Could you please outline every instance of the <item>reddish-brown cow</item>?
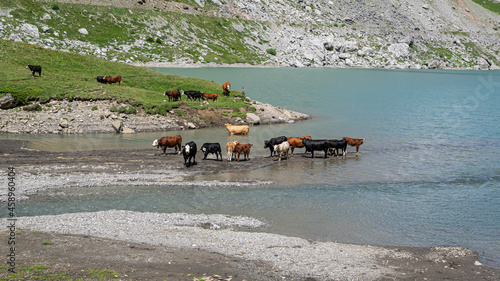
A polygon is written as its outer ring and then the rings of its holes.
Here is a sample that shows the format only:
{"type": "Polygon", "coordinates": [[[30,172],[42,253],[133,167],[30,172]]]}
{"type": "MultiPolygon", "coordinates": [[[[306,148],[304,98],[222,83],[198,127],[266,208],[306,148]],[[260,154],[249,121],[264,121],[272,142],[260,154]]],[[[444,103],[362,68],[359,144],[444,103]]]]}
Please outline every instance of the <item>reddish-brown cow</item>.
{"type": "Polygon", "coordinates": [[[229,96],[230,90],[230,83],[228,82],[224,82],[222,87],[223,89],[223,94],[227,96],[229,96]]]}
{"type": "Polygon", "coordinates": [[[236,158],[239,163],[240,155],[243,151],[244,157],[247,161],[250,160],[249,157],[250,149],[253,144],[241,144],[239,143],[234,146],[234,150],[235,158],[236,158]],[[236,156],[237,154],[237,157],[236,156]]]}
{"type": "Polygon", "coordinates": [[[118,82],[121,87],[121,76],[113,76],[115,77],[108,76],[103,77],[105,78],[108,84],[110,84],[118,82]]]}
{"type": "Polygon", "coordinates": [[[356,155],[358,155],[359,145],[360,147],[363,143],[365,139],[365,138],[356,139],[352,138],[344,137],[345,138],[342,138],[346,140],[348,145],[357,147],[356,148],[356,155]]]}
{"type": "Polygon", "coordinates": [[[164,95],[167,95],[169,99],[169,102],[174,101],[181,100],[181,95],[179,90],[173,90],[171,91],[166,91],[165,90],[164,95]]]}
{"type": "Polygon", "coordinates": [[[158,140],[156,138],[151,146],[155,146],[158,148],[162,147],[163,151],[163,153],[165,156],[167,147],[175,147],[175,151],[179,154],[181,153],[181,148],[182,138],[179,134],[174,136],[163,137],[158,140]]]}
{"type": "Polygon", "coordinates": [[[301,137],[289,137],[287,140],[290,145],[291,151],[291,153],[293,156],[295,147],[300,148],[304,147],[303,141],[302,140],[303,138],[311,140],[311,136],[303,136],[301,137]]]}
{"type": "Polygon", "coordinates": [[[214,102],[217,100],[218,103],[218,94],[212,93],[203,93],[206,100],[209,101],[207,100],[212,100],[214,102]]]}

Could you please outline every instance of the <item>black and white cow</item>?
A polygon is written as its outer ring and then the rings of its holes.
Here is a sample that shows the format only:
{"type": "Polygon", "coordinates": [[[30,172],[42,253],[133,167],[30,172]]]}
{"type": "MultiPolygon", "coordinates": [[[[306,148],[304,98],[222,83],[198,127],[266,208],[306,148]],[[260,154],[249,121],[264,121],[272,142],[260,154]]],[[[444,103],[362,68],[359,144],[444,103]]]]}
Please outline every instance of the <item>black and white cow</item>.
{"type": "Polygon", "coordinates": [[[196,164],[195,157],[195,156],[197,152],[197,146],[195,142],[191,141],[191,142],[186,143],[184,147],[182,148],[182,152],[184,159],[186,168],[196,164]],[[191,159],[193,160],[191,163],[191,159]]]}
{"type": "Polygon", "coordinates": [[[201,148],[200,150],[204,152],[204,156],[203,160],[206,160],[208,154],[211,153],[216,155],[217,159],[218,162],[219,158],[219,154],[220,156],[220,161],[222,161],[221,147],[219,143],[204,143],[201,148]]]}
{"type": "Polygon", "coordinates": [[[274,146],[280,144],[285,141],[287,141],[287,137],[283,136],[279,136],[281,137],[272,138],[269,140],[265,140],[264,143],[265,143],[264,148],[268,148],[269,146],[270,152],[270,157],[273,157],[273,151],[275,156],[276,154],[276,152],[274,150],[274,146]]]}
{"type": "Polygon", "coordinates": [[[333,155],[340,156],[339,153],[339,149],[343,150],[342,151],[342,156],[345,156],[346,152],[347,144],[347,140],[343,139],[341,140],[331,139],[330,141],[329,139],[330,145],[330,149],[329,147],[330,155],[333,155]]]}
{"type": "Polygon", "coordinates": [[[40,65],[29,65],[29,63],[26,67],[27,69],[29,68],[32,72],[33,77],[35,77],[35,73],[39,73],[39,77],[41,77],[41,75],[42,69],[40,65]]]}
{"type": "Polygon", "coordinates": [[[327,154],[329,149],[331,145],[329,140],[309,140],[305,138],[302,139],[302,140],[307,152],[311,152],[312,156],[313,159],[314,157],[314,151],[324,151],[325,155],[324,154],[324,158],[327,158],[327,154]]]}

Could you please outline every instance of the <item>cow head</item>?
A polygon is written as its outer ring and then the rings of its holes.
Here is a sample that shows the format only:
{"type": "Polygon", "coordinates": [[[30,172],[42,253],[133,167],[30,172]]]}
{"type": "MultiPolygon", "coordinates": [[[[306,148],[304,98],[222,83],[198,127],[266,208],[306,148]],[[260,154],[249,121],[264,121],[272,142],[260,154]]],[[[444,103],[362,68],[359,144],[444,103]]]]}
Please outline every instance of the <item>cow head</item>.
{"type": "Polygon", "coordinates": [[[201,147],[203,148],[199,149],[204,152],[208,149],[204,146],[201,147]]]}
{"type": "Polygon", "coordinates": [[[152,146],[154,147],[156,147],[154,146],[159,147],[158,141],[156,138],[153,142],[152,146]]]}
{"type": "Polygon", "coordinates": [[[265,140],[264,143],[265,143],[264,148],[270,147],[270,142],[267,140],[265,140]]]}
{"type": "Polygon", "coordinates": [[[190,148],[191,148],[187,143],[184,148],[185,153],[186,153],[188,156],[190,152],[190,148]]]}

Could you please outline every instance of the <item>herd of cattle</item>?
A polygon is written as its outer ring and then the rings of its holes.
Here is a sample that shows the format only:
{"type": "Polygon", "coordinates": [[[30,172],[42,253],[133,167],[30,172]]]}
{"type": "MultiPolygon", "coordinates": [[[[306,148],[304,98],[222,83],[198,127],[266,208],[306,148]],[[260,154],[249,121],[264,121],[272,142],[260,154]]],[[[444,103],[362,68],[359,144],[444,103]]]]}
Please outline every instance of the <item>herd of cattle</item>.
{"type": "MultiPolygon", "coordinates": [[[[288,159],[290,149],[293,156],[295,148],[305,148],[305,154],[309,152],[314,159],[314,151],[323,151],[326,159],[327,155],[344,156],[346,155],[346,150],[348,145],[356,147],[356,155],[358,154],[359,146],[363,144],[365,138],[356,139],[345,137],[341,140],[334,139],[326,140],[312,140],[310,136],[294,137],[289,137],[281,136],[264,141],[264,148],[269,148],[271,153],[270,157],[274,156],[278,156],[278,161],[282,161],[282,157],[288,159]]],[[[184,156],[184,165],[188,167],[196,164],[195,158],[197,151],[197,146],[195,142],[191,141],[182,146],[182,138],[179,134],[174,136],[169,136],[154,140],[152,146],[163,149],[163,154],[166,154],[166,150],[169,146],[175,148],[175,152],[184,156]]],[[[240,156],[243,152],[243,158],[248,161],[251,148],[254,144],[242,144],[237,141],[231,141],[226,144],[227,161],[235,160],[240,161],[240,156]]],[[[208,154],[215,154],[217,161],[223,161],[221,145],[218,143],[204,143],[200,149],[204,154],[203,160],[207,159],[208,154]]]]}

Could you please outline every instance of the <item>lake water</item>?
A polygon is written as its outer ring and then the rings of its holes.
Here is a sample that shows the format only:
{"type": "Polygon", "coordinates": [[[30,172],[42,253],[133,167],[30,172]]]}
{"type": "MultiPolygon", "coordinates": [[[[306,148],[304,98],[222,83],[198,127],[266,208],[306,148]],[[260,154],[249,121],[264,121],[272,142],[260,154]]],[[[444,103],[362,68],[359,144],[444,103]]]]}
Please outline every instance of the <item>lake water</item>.
{"type": "Polygon", "coordinates": [[[206,176],[202,179],[268,179],[280,181],[277,185],[247,188],[199,188],[123,187],[106,189],[105,195],[58,199],[41,199],[21,204],[18,216],[112,209],[161,212],[216,213],[253,216],[266,219],[272,225],[267,231],[314,239],[345,242],[413,246],[436,246],[449,245],[462,246],[478,251],[488,265],[500,266],[500,72],[335,69],[251,68],[214,68],[184,69],[152,68],[164,73],[203,78],[220,83],[230,81],[233,89],[240,91],[245,86],[247,97],[313,115],[312,120],[290,124],[251,127],[249,136],[229,137],[224,127],[191,131],[121,135],[59,136],[0,135],[4,138],[22,138],[37,140],[29,145],[35,149],[64,150],[75,149],[151,147],[152,139],[179,132],[185,140],[194,140],[198,143],[217,141],[224,143],[231,139],[254,143],[252,154],[267,154],[262,142],[270,137],[311,135],[314,139],[352,137],[367,138],[356,158],[353,147],[348,147],[349,157],[328,161],[317,159],[300,163],[282,163],[266,169],[242,173],[206,176]]]}

